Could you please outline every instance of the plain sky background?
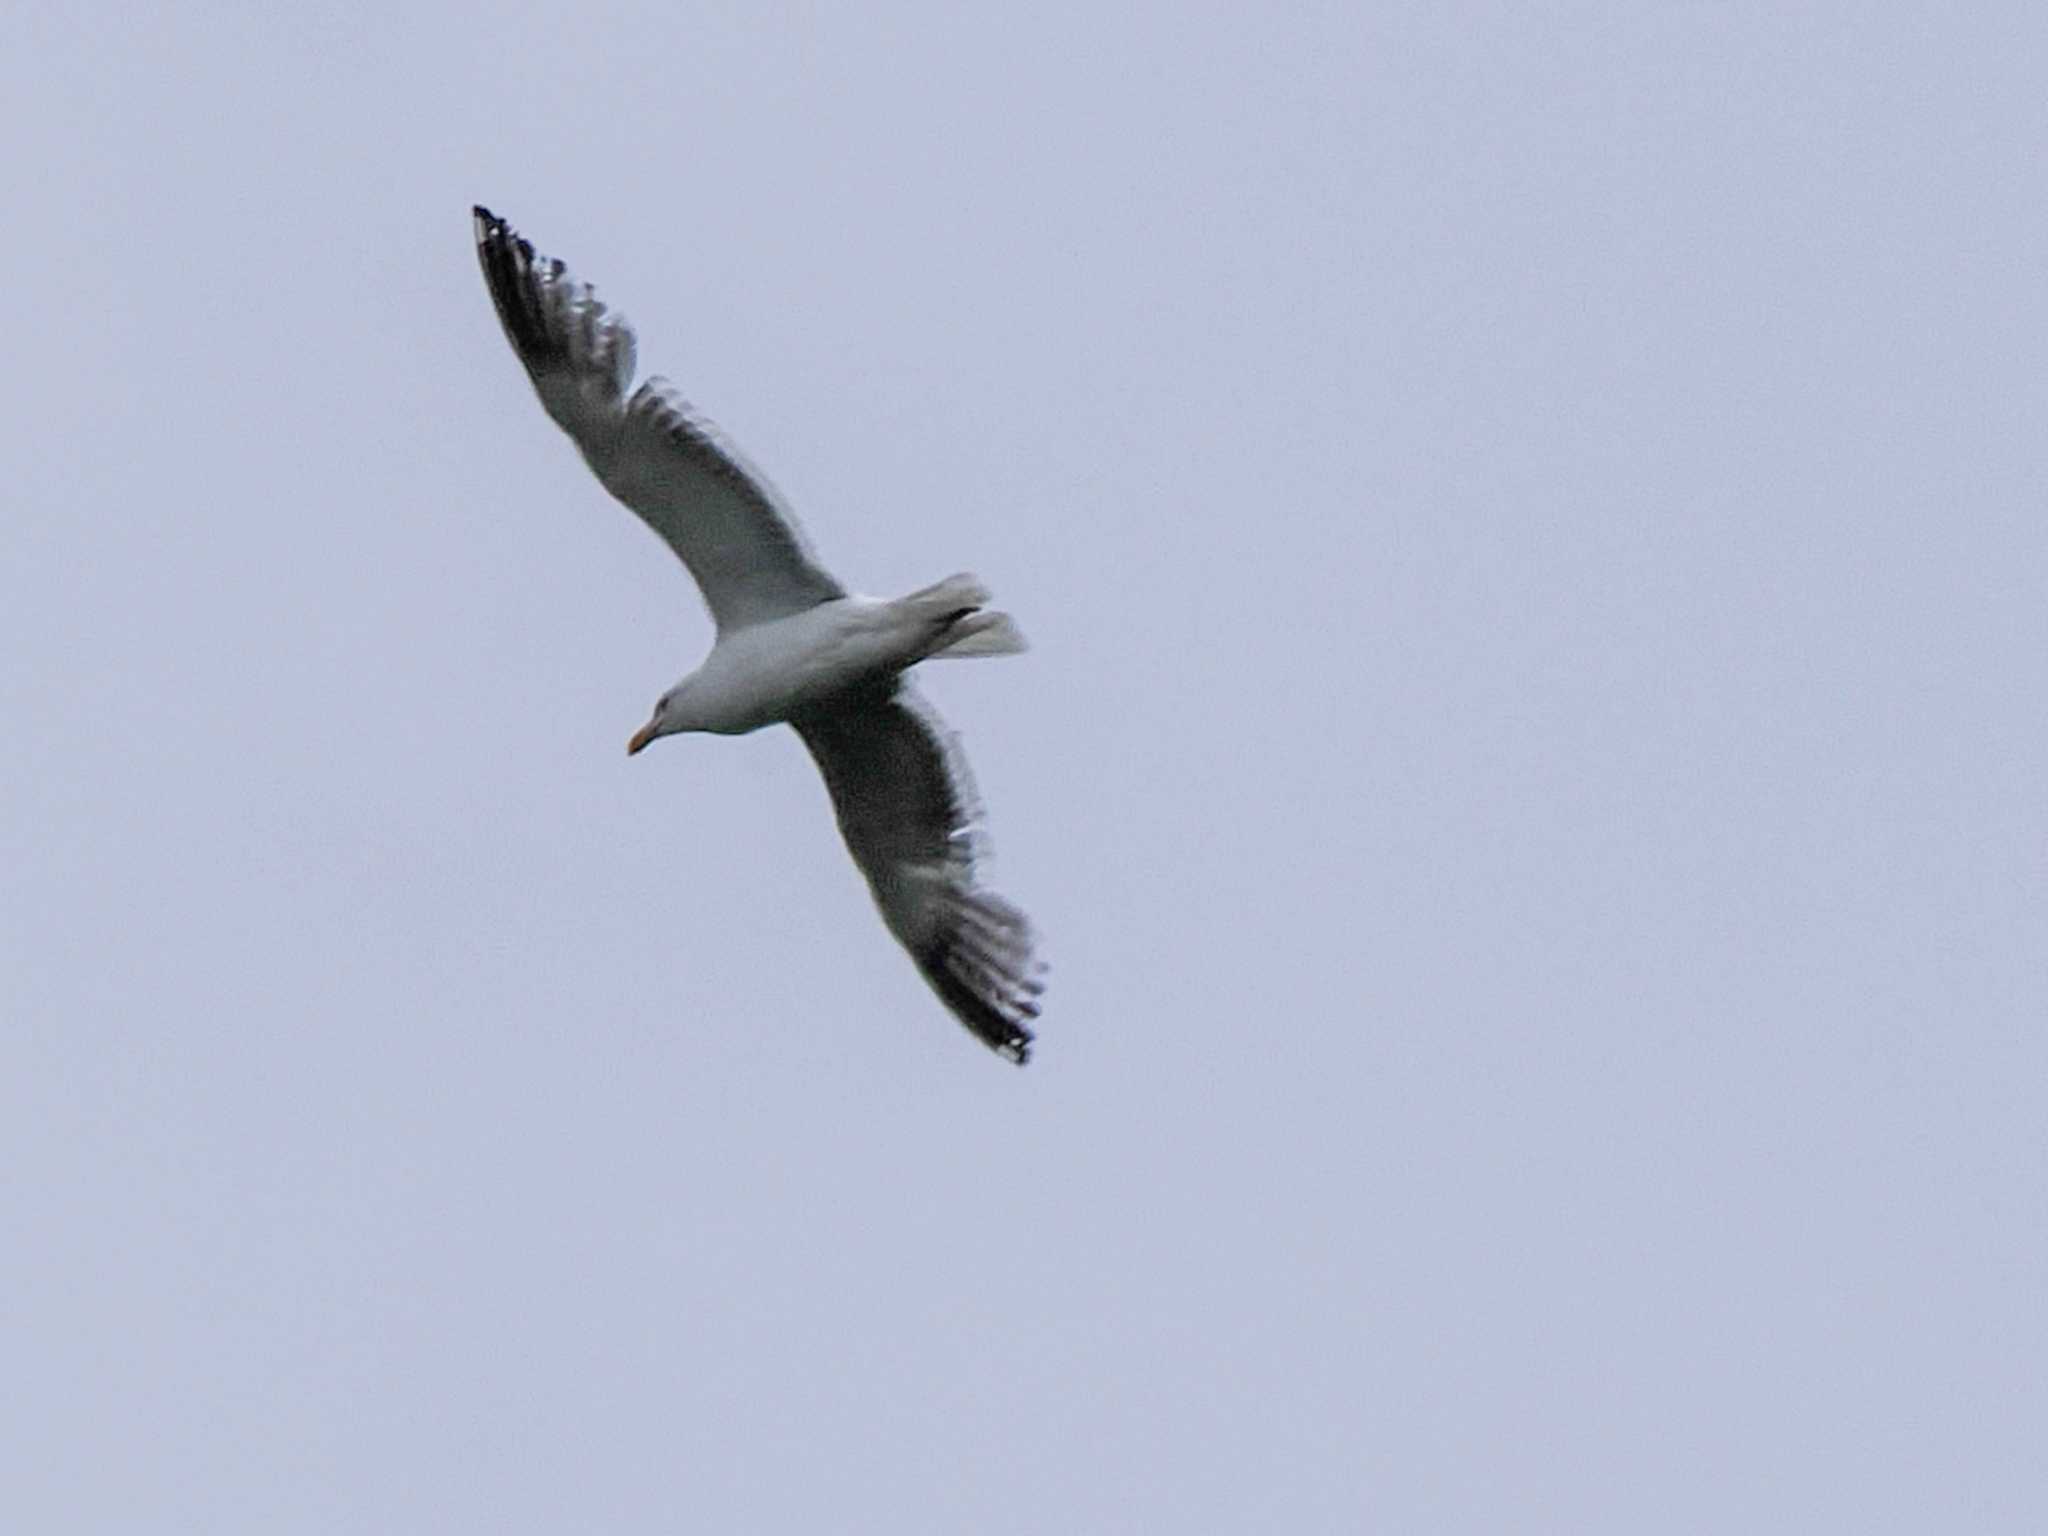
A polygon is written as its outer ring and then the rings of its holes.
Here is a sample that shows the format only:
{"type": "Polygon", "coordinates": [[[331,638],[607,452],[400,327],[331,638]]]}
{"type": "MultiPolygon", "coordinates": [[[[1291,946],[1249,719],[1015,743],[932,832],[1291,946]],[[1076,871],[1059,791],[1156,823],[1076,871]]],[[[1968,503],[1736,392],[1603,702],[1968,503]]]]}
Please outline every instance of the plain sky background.
{"type": "Polygon", "coordinates": [[[2016,1532],[2048,1529],[2048,740],[2047,21],[2036,6],[1638,3],[1250,7],[61,5],[27,0],[0,56],[9,360],[0,536],[0,1522],[19,1532],[2016,1532]],[[710,635],[688,580],[547,423],[500,333],[472,256],[469,204],[498,209],[633,318],[644,367],[666,372],[776,480],[848,583],[885,594],[975,568],[1034,638],[1028,658],[925,670],[979,774],[1004,891],[1036,917],[1054,970],[1037,1060],[1014,1071],[951,1023],[881,927],[792,735],[622,745],[710,635]]]}

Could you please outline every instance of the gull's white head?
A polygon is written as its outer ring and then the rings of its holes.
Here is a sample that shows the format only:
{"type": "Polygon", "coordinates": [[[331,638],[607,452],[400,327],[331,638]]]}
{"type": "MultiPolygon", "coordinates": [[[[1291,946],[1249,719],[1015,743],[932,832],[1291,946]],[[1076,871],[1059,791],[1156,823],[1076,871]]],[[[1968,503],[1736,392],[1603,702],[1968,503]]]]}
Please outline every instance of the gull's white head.
{"type": "Polygon", "coordinates": [[[628,755],[637,754],[657,738],[696,728],[688,709],[685,680],[664,694],[656,703],[649,719],[630,739],[627,747],[628,755]]]}

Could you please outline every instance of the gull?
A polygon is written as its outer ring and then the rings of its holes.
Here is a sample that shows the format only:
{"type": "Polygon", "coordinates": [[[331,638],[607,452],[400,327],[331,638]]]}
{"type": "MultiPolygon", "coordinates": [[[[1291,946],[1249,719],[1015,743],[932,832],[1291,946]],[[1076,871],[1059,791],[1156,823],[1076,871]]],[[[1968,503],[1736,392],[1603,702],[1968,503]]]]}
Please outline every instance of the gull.
{"type": "Polygon", "coordinates": [[[948,1009],[989,1047],[1020,1065],[1028,1059],[1042,986],[1029,923],[1016,908],[975,882],[979,808],[953,736],[902,675],[922,659],[1014,654],[1026,648],[1020,632],[976,578],[962,573],[892,601],[851,594],[817,562],[792,515],[764,480],[658,375],[632,388],[637,346],[632,328],[557,260],[541,255],[507,223],[480,206],[472,210],[479,260],[500,320],[547,413],[572,439],[602,486],[650,526],[692,573],[717,630],[704,662],[662,695],[627,747],[633,755],[660,737],[692,732],[737,735],[785,722],[800,735],[822,774],[844,839],[887,925],[948,1009]]]}

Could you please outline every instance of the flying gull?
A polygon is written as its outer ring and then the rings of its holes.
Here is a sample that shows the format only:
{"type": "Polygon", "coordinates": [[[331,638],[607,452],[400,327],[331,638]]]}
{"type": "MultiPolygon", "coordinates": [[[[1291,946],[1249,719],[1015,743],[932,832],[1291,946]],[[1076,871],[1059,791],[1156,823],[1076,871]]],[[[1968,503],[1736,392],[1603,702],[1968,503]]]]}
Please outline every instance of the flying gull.
{"type": "Polygon", "coordinates": [[[1028,922],[1012,905],[975,884],[974,837],[979,811],[953,737],[902,675],[925,658],[1008,655],[1025,649],[1022,636],[974,576],[958,575],[894,601],[851,595],[815,560],[794,519],[769,487],[658,375],[632,389],[636,341],[629,325],[557,260],[540,255],[505,222],[479,206],[473,210],[479,259],[504,329],[550,417],[572,438],[602,485],[651,527],[691,571],[716,624],[716,641],[702,664],[662,696],[627,748],[635,754],[659,737],[686,732],[741,734],[784,721],[798,732],[822,772],[843,836],[887,924],[946,1006],[982,1041],[1020,1065],[1028,1056],[1041,986],[1028,922]]]}

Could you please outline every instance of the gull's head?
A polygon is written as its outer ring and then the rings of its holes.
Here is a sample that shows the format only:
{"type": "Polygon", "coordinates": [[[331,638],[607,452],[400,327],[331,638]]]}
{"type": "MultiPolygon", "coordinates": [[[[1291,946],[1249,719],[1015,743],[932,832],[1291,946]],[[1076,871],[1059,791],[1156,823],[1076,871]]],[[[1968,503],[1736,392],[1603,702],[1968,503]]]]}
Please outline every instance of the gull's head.
{"type": "Polygon", "coordinates": [[[658,699],[649,719],[630,739],[627,747],[628,755],[637,754],[657,738],[690,729],[681,706],[682,686],[678,685],[658,699]]]}

